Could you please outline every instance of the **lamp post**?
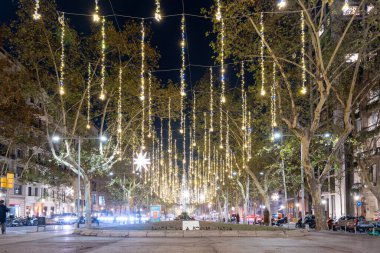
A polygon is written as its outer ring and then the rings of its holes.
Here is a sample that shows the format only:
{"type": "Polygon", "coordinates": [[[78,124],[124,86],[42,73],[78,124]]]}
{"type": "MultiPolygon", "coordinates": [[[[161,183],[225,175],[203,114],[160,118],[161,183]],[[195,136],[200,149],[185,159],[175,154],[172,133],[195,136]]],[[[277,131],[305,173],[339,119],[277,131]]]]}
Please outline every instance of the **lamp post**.
{"type": "Polygon", "coordinates": [[[105,142],[107,141],[107,137],[102,135],[103,136],[95,137],[83,137],[79,136],[71,137],[61,137],[57,135],[52,136],[52,141],[55,143],[59,143],[61,139],[62,140],[77,140],[78,144],[78,154],[77,161],[78,165],[77,172],[78,177],[77,178],[77,188],[78,186],[77,193],[77,216],[78,220],[77,227],[79,228],[80,208],[80,198],[81,194],[80,193],[80,189],[81,185],[80,181],[81,155],[81,146],[82,140],[100,140],[101,142],[105,142]]]}

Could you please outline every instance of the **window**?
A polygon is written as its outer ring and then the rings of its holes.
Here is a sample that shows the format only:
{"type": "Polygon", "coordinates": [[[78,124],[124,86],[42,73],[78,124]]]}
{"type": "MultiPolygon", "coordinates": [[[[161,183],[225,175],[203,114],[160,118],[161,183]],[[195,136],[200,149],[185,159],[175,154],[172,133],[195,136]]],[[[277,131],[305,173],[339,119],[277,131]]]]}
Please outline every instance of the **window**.
{"type": "Polygon", "coordinates": [[[348,6],[344,6],[342,10],[343,10],[343,15],[347,16],[350,15],[354,15],[356,12],[356,15],[360,15],[360,13],[358,10],[357,12],[358,6],[352,6],[346,5],[348,6]]]}
{"type": "Polygon", "coordinates": [[[24,158],[24,154],[22,150],[21,149],[17,149],[17,150],[16,154],[17,158],[24,158]]]}
{"type": "Polygon", "coordinates": [[[357,131],[360,132],[362,128],[362,120],[359,118],[355,120],[357,121],[355,122],[357,131]]]}
{"type": "Polygon", "coordinates": [[[96,194],[93,194],[92,197],[92,204],[95,205],[96,205],[96,194]]]}
{"type": "Polygon", "coordinates": [[[322,24],[319,30],[319,36],[320,36],[324,33],[325,29],[323,24],[322,24]]]}
{"type": "Polygon", "coordinates": [[[377,165],[375,164],[374,163],[371,167],[370,176],[370,180],[375,187],[377,183],[377,165]]]}
{"type": "Polygon", "coordinates": [[[22,195],[22,185],[16,185],[15,183],[14,188],[14,195],[22,195]]]}
{"type": "Polygon", "coordinates": [[[104,196],[99,196],[99,204],[100,206],[104,206],[105,204],[105,200],[104,196]]]}
{"type": "Polygon", "coordinates": [[[34,196],[38,196],[38,188],[37,187],[35,188],[35,192],[34,196]]]}
{"type": "Polygon", "coordinates": [[[28,187],[28,196],[32,196],[32,187],[28,187]]]}
{"type": "Polygon", "coordinates": [[[367,14],[369,14],[374,7],[374,5],[370,4],[371,5],[367,5],[367,14]]]}
{"type": "Polygon", "coordinates": [[[345,57],[346,62],[349,63],[353,63],[357,61],[358,59],[358,53],[353,53],[351,54],[347,54],[345,57]]]}
{"type": "Polygon", "coordinates": [[[374,103],[375,102],[379,100],[380,96],[380,90],[370,90],[369,93],[368,100],[368,104],[374,103]]]}
{"type": "Polygon", "coordinates": [[[372,112],[369,118],[368,119],[368,125],[367,123],[368,127],[367,130],[370,131],[375,129],[378,124],[378,112],[372,112]]]}
{"type": "Polygon", "coordinates": [[[17,178],[21,177],[21,176],[23,172],[23,167],[21,167],[17,166],[16,169],[15,177],[17,178]]]}

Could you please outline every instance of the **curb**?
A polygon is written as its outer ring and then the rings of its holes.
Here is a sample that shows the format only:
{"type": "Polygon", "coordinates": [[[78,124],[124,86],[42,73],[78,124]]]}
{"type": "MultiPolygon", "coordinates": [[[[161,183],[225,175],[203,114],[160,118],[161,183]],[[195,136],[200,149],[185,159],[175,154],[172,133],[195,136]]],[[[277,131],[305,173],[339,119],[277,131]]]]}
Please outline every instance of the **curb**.
{"type": "Polygon", "coordinates": [[[132,238],[196,238],[219,237],[272,237],[279,238],[298,237],[302,237],[306,236],[308,232],[307,230],[273,231],[224,231],[214,230],[212,231],[204,230],[181,231],[183,230],[164,231],[136,230],[132,231],[104,230],[80,229],[75,229],[73,234],[77,235],[86,236],[109,237],[132,238]]]}

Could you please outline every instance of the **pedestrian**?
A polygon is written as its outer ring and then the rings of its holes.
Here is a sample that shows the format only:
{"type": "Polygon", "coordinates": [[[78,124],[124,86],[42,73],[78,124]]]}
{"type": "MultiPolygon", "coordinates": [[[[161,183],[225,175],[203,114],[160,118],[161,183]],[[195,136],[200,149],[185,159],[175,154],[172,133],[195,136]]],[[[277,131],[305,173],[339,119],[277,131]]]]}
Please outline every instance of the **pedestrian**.
{"type": "Polygon", "coordinates": [[[10,211],[9,210],[6,206],[5,207],[4,200],[0,200],[0,218],[1,230],[2,234],[5,234],[6,232],[6,213],[10,211]]]}
{"type": "Polygon", "coordinates": [[[240,222],[240,217],[238,213],[236,216],[236,223],[239,224],[240,222]]]}

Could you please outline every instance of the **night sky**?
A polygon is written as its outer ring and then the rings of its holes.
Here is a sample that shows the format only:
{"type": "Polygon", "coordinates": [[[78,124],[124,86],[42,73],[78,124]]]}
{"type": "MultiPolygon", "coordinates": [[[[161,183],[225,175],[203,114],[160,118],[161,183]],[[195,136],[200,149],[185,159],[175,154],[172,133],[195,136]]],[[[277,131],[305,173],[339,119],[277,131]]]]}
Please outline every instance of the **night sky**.
{"type": "MultiPolygon", "coordinates": [[[[150,21],[153,32],[152,44],[157,47],[161,55],[159,66],[159,70],[170,69],[179,69],[181,64],[180,55],[180,28],[181,16],[164,18],[159,23],[154,20],[150,21]]],[[[212,30],[212,24],[210,19],[186,16],[187,34],[187,39],[189,52],[186,64],[190,64],[203,65],[213,65],[212,59],[213,53],[209,45],[212,37],[205,37],[205,33],[212,30]]],[[[113,11],[117,14],[139,17],[150,17],[154,16],[155,6],[155,0],[99,0],[101,15],[112,15],[113,11]]],[[[58,10],[68,12],[88,14],[92,14],[94,9],[94,0],[57,0],[58,10]]],[[[0,23],[6,23],[15,17],[17,0],[0,0],[0,23]]],[[[185,13],[192,14],[200,14],[201,8],[209,9],[214,0],[183,0],[184,4],[185,13]]],[[[181,0],[161,0],[161,13],[164,15],[181,14],[183,10],[183,5],[181,0]]],[[[89,22],[92,22],[91,17],[65,15],[71,20],[70,24],[80,32],[88,32],[89,22]]],[[[187,82],[190,86],[200,79],[207,69],[198,67],[191,67],[187,69],[187,82]]],[[[167,79],[171,79],[175,82],[179,83],[179,70],[176,71],[160,72],[155,73],[164,83],[167,79]]],[[[117,20],[121,26],[128,19],[119,17],[118,16],[117,20]]],[[[45,0],[41,0],[40,3],[42,6],[45,0]]]]}

